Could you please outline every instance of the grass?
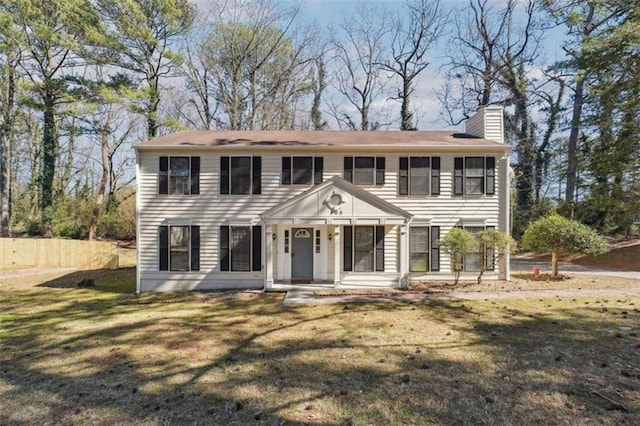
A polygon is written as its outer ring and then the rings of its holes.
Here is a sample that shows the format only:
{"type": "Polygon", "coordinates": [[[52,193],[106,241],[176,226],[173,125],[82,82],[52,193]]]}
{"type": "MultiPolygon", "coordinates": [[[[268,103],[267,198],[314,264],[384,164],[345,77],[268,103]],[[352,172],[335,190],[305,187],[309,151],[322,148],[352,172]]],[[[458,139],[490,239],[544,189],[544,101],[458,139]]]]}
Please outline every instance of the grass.
{"type": "Polygon", "coordinates": [[[0,424],[183,424],[578,424],[633,424],[640,414],[640,339],[638,335],[640,296],[617,298],[546,298],[467,302],[390,303],[302,306],[281,305],[282,295],[253,292],[156,294],[133,295],[134,269],[114,271],[77,272],[41,282],[42,276],[0,287],[0,424]],[[96,278],[96,288],[79,289],[73,284],[89,274],[96,278]],[[626,410],[595,394],[592,390],[623,405],[626,410]]]}

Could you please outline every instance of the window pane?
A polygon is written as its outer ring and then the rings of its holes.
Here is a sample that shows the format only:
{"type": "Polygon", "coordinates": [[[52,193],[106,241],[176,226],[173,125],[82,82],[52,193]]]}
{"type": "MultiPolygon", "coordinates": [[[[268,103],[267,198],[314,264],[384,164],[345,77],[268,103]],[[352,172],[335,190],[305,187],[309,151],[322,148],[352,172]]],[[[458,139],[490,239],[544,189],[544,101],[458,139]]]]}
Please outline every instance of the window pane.
{"type": "Polygon", "coordinates": [[[293,184],[311,184],[312,182],[313,162],[312,157],[293,157],[293,184]]]}
{"type": "MultiPolygon", "coordinates": [[[[480,271],[480,259],[478,253],[471,253],[466,256],[464,262],[464,267],[465,271],[480,271]]],[[[465,230],[472,234],[476,234],[484,230],[484,227],[477,226],[475,227],[464,227],[465,230]]]]}
{"type": "Polygon", "coordinates": [[[373,271],[374,261],[374,227],[370,226],[361,226],[355,227],[354,248],[354,260],[355,266],[354,270],[360,272],[366,272],[373,271]]]}
{"type": "Polygon", "coordinates": [[[231,271],[250,271],[251,265],[251,236],[250,227],[231,227],[231,271]]]}
{"type": "Polygon", "coordinates": [[[361,185],[374,185],[375,157],[355,157],[354,178],[354,183],[361,185]]]}
{"type": "Polygon", "coordinates": [[[169,192],[171,194],[189,194],[189,157],[170,157],[170,169],[169,192]]]}
{"type": "Polygon", "coordinates": [[[484,158],[480,157],[468,157],[465,159],[466,163],[466,176],[479,177],[484,177],[484,158]]]}
{"type": "Polygon", "coordinates": [[[471,178],[467,176],[466,180],[465,181],[465,193],[468,194],[482,194],[483,192],[482,187],[483,182],[483,178],[474,178],[476,177],[471,178]]]}
{"type": "Polygon", "coordinates": [[[251,174],[251,157],[231,157],[231,194],[250,194],[251,174]]]}
{"type": "Polygon", "coordinates": [[[189,270],[189,227],[185,226],[172,226],[170,229],[170,269],[173,271],[182,271],[189,270]]]}
{"type": "Polygon", "coordinates": [[[410,194],[420,195],[424,195],[428,194],[429,176],[429,157],[410,157],[410,194]]]}
{"type": "Polygon", "coordinates": [[[410,227],[410,271],[425,272],[428,270],[429,233],[428,227],[410,227]]]}

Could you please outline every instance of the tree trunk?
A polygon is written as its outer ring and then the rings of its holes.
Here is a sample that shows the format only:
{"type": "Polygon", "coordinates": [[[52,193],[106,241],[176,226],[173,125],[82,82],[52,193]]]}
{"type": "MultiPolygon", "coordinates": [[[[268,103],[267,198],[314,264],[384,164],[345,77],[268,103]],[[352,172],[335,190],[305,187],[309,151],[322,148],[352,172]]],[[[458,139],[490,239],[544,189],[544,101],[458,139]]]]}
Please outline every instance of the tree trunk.
{"type": "Polygon", "coordinates": [[[410,100],[409,96],[411,91],[411,82],[405,78],[403,82],[402,100],[401,107],[401,125],[400,130],[407,131],[416,130],[413,124],[413,115],[409,109],[410,100]]]}
{"type": "Polygon", "coordinates": [[[552,251],[552,277],[555,278],[558,276],[558,252],[556,251],[552,251]]]}
{"type": "Polygon", "coordinates": [[[7,83],[6,101],[3,112],[2,121],[0,128],[0,237],[10,237],[10,231],[9,223],[11,214],[11,206],[10,197],[11,193],[10,138],[14,110],[15,90],[15,84],[14,65],[11,61],[7,61],[7,83]]]}
{"type": "MultiPolygon", "coordinates": [[[[44,114],[43,137],[43,162],[40,181],[40,185],[42,193],[41,198],[41,209],[43,217],[44,237],[48,238],[52,238],[53,195],[53,186],[55,174],[57,151],[57,138],[55,126],[55,99],[53,93],[47,92],[44,97],[44,114]]],[[[50,81],[44,85],[53,85],[50,81]]]]}
{"type": "MultiPolygon", "coordinates": [[[[570,133],[568,144],[568,161],[567,176],[565,196],[565,201],[570,204],[573,204],[575,197],[577,174],[577,144],[580,128],[584,97],[584,79],[581,75],[583,70],[579,69],[576,83],[570,133]]],[[[571,211],[573,215],[573,207],[571,211]]]]}
{"type": "Polygon", "coordinates": [[[159,92],[159,84],[158,77],[152,77],[150,80],[150,89],[149,102],[147,110],[148,139],[152,139],[156,137],[159,128],[158,121],[158,116],[157,116],[160,99],[159,92]]]}
{"type": "Polygon", "coordinates": [[[101,148],[102,174],[99,187],[92,214],[89,229],[89,236],[88,238],[90,241],[95,240],[97,231],[97,224],[100,213],[102,209],[108,178],[110,174],[109,165],[109,155],[108,136],[104,131],[101,136],[101,148]]]}

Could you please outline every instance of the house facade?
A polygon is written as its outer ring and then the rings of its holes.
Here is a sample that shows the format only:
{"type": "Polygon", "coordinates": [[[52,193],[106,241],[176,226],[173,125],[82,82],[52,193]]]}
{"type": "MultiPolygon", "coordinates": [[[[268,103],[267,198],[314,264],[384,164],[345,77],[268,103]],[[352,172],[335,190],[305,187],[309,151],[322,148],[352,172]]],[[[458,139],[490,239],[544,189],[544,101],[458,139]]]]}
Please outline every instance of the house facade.
{"type": "MultiPolygon", "coordinates": [[[[456,226],[475,232],[489,228],[509,232],[509,146],[504,143],[502,109],[485,106],[468,120],[465,134],[446,131],[386,132],[307,131],[183,131],[137,144],[137,239],[138,247],[137,292],[241,288],[276,289],[295,288],[310,284],[334,288],[402,287],[412,280],[450,279],[452,275],[449,258],[439,247],[439,239],[456,226]]],[[[508,257],[496,263],[487,276],[509,280],[508,257]]],[[[477,254],[465,257],[465,274],[474,275],[480,263],[477,254]]],[[[491,249],[486,252],[488,264],[494,265],[495,255],[491,249]]]]}

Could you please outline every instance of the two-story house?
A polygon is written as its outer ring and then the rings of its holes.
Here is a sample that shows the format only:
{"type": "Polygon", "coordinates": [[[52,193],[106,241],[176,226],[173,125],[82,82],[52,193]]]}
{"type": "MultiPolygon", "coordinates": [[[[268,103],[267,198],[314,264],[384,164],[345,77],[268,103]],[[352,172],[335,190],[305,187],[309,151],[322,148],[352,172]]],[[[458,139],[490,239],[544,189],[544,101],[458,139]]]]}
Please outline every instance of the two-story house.
{"type": "MultiPolygon", "coordinates": [[[[331,287],[399,287],[413,280],[448,279],[452,276],[448,257],[439,247],[439,239],[454,227],[464,227],[472,232],[492,228],[509,232],[509,146],[504,143],[502,109],[485,106],[468,120],[465,134],[448,131],[390,131],[368,132],[334,131],[182,131],[137,144],[137,240],[138,246],[137,291],[243,288],[275,289],[296,287],[311,283],[331,287]]],[[[508,258],[498,263],[489,277],[509,279],[508,258]]],[[[479,266],[478,253],[465,258],[465,273],[472,274],[479,266]]],[[[494,251],[486,250],[487,262],[494,264],[494,251]]]]}

